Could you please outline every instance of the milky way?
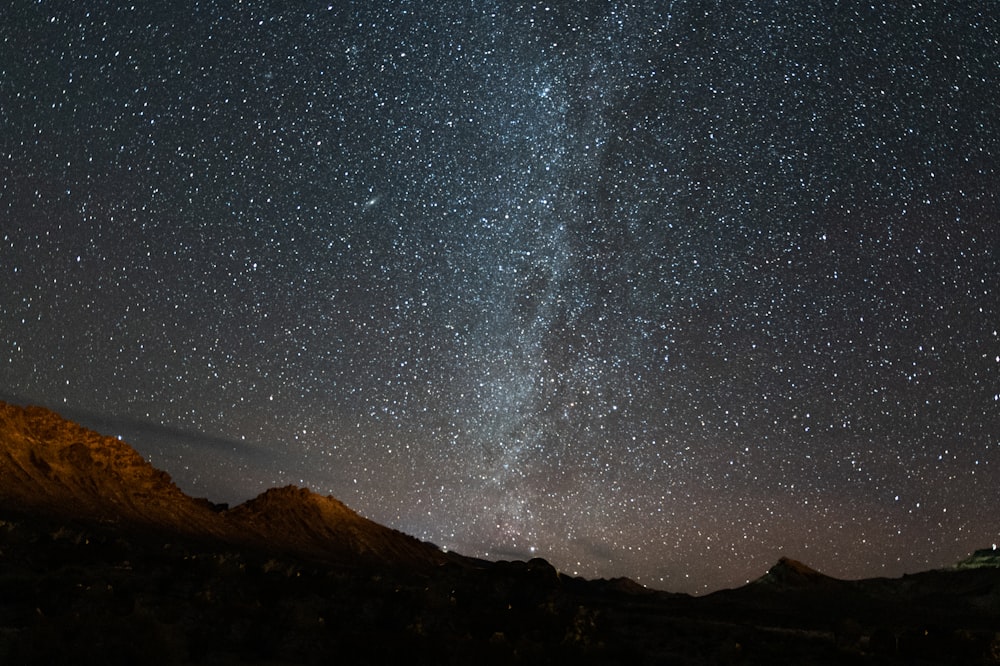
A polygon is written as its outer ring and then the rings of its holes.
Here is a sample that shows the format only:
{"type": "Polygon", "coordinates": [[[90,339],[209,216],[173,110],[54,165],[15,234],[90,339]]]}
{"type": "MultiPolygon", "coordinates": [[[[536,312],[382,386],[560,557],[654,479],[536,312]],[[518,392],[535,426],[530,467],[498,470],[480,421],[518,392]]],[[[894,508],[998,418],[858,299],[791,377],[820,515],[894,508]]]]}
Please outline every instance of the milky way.
{"type": "Polygon", "coordinates": [[[190,492],[235,503],[271,485],[294,483],[337,497],[368,517],[465,554],[495,558],[546,557],[562,570],[591,577],[627,575],[654,587],[693,593],[740,584],[786,554],[838,577],[888,575],[948,564],[1000,538],[1000,231],[1000,14],[985,3],[917,3],[888,7],[849,3],[569,2],[160,3],[164,5],[16,1],[5,13],[0,38],[0,392],[15,401],[45,404],[125,438],[190,492]]]}

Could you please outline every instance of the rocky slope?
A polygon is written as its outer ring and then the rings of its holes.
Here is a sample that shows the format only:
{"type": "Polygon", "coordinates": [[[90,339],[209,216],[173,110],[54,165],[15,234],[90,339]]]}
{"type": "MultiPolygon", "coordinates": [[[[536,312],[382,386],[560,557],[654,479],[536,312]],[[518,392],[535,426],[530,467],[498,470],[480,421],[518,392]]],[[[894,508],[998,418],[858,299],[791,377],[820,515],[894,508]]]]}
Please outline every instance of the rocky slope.
{"type": "Polygon", "coordinates": [[[269,490],[256,497],[225,512],[223,517],[242,537],[265,547],[293,554],[303,554],[314,558],[347,562],[358,560],[371,564],[417,568],[440,565],[457,558],[445,554],[439,548],[364,518],[333,497],[324,497],[303,488],[287,486],[269,490]]]}
{"type": "Polygon", "coordinates": [[[38,407],[20,407],[0,402],[0,506],[21,510],[38,511],[57,516],[103,522],[123,522],[178,531],[184,534],[221,536],[228,533],[223,521],[207,501],[190,498],[174,485],[168,474],[153,467],[128,445],[114,438],[103,436],[64,419],[50,410],[38,407]]]}
{"type": "Polygon", "coordinates": [[[41,407],[22,407],[0,402],[0,508],[43,513],[55,517],[98,523],[122,523],[194,537],[212,539],[340,564],[391,566],[410,568],[430,567],[459,559],[432,546],[364,518],[336,500],[294,487],[272,489],[230,510],[184,494],[165,473],[153,467],[125,442],[90,431],[41,407]]]}

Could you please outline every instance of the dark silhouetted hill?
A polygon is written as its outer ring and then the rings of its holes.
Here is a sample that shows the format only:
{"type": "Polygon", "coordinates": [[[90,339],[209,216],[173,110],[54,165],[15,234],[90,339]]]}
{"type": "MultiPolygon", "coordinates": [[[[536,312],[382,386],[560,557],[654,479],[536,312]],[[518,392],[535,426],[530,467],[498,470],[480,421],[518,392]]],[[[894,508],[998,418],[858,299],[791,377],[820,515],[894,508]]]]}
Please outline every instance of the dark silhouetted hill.
{"type": "Polygon", "coordinates": [[[779,590],[798,590],[836,587],[841,581],[821,573],[794,559],[783,557],[763,576],[750,584],[756,587],[766,587],[779,590]]]}
{"type": "Polygon", "coordinates": [[[0,664],[235,664],[239,663],[578,664],[1000,664],[1000,576],[995,550],[978,551],[956,567],[890,579],[840,580],[784,557],[756,581],[699,598],[647,589],[626,578],[594,581],[564,576],[545,560],[486,562],[447,552],[362,517],[338,501],[294,486],[272,489],[232,509],[188,496],[124,442],[85,429],[46,409],[0,403],[0,664]]]}

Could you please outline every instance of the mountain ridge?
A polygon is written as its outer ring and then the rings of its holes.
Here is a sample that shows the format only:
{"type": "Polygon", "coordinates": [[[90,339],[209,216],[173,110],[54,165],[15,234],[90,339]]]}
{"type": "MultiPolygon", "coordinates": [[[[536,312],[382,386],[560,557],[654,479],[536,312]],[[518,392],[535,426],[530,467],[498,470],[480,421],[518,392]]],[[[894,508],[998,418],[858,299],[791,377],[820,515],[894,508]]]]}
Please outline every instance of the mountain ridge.
{"type": "MultiPolygon", "coordinates": [[[[0,507],[98,523],[128,523],[132,525],[318,560],[341,565],[393,567],[423,570],[451,563],[479,569],[489,563],[453,552],[367,519],[334,498],[292,485],[271,488],[231,508],[185,494],[172,480],[169,474],[153,466],[132,447],[118,438],[103,435],[65,418],[45,407],[16,405],[0,401],[0,507]]],[[[797,560],[783,556],[765,574],[737,590],[720,590],[716,595],[753,590],[783,593],[817,590],[849,590],[884,579],[848,581],[826,575],[797,560]]],[[[959,568],[997,567],[996,550],[982,549],[954,567],[959,568]]],[[[628,579],[622,579],[632,591],[648,590],[628,579]]]]}
{"type": "Polygon", "coordinates": [[[0,437],[3,445],[0,449],[0,501],[13,507],[103,522],[124,521],[150,527],[158,526],[186,533],[205,533],[219,535],[224,528],[207,504],[185,495],[173,482],[167,473],[155,468],[124,442],[89,430],[43,407],[19,407],[0,402],[0,437]]]}
{"type": "Polygon", "coordinates": [[[125,442],[95,432],[66,419],[45,407],[20,407],[0,401],[0,506],[98,523],[127,523],[139,527],[169,531],[195,538],[206,538],[345,565],[374,565],[421,569],[464,560],[460,555],[444,553],[441,549],[360,516],[337,499],[292,486],[273,488],[232,508],[216,505],[206,499],[190,497],[177,487],[167,473],[154,467],[125,442]]]}
{"type": "Polygon", "coordinates": [[[628,579],[590,580],[565,576],[544,560],[486,562],[450,553],[362,517],[337,499],[294,486],[272,488],[232,508],[189,496],[122,441],[90,431],[44,408],[0,404],[0,663],[326,663],[333,655],[353,663],[838,663],[999,663],[1000,568],[981,565],[994,561],[994,551],[976,551],[971,560],[977,567],[933,570],[893,579],[840,580],[785,556],[758,579],[744,586],[699,597],[647,589],[628,579]]]}

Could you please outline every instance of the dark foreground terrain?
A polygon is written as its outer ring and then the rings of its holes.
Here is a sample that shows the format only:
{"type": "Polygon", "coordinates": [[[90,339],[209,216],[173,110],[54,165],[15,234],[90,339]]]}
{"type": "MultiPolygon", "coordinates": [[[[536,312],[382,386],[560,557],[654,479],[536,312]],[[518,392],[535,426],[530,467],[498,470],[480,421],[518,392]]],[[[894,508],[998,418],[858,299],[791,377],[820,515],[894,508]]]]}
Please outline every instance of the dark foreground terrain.
{"type": "Polygon", "coordinates": [[[544,560],[490,563],[446,553],[362,518],[334,500],[293,488],[274,490],[232,509],[189,498],[121,442],[92,433],[47,411],[0,404],[0,664],[312,664],[395,663],[464,664],[1000,664],[1000,571],[994,551],[980,551],[961,567],[892,579],[846,581],[830,578],[792,560],[783,560],[753,584],[700,598],[649,591],[628,580],[590,581],[562,576],[544,560]]]}

